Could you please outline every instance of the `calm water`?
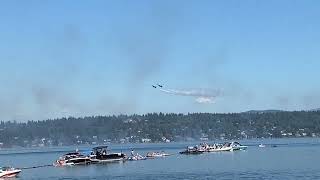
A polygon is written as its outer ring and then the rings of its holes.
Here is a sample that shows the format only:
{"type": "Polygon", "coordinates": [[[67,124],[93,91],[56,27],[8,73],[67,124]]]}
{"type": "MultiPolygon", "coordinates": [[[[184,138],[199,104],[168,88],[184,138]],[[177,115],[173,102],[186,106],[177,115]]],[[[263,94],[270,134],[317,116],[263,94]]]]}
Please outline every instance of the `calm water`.
{"type": "MultiPolygon", "coordinates": [[[[46,167],[23,170],[18,179],[100,179],[168,179],[241,179],[320,179],[320,139],[316,138],[308,139],[277,139],[240,141],[241,143],[249,146],[246,151],[215,153],[207,153],[199,155],[181,155],[177,153],[188,145],[197,143],[145,144],[123,145],[110,145],[111,149],[116,152],[121,150],[128,154],[133,147],[137,153],[144,154],[149,151],[156,151],[164,150],[175,155],[164,158],[160,158],[142,161],[131,161],[120,163],[111,163],[103,165],[76,166],[74,167],[46,167]],[[267,148],[258,148],[257,145],[261,143],[267,144],[267,148]],[[277,144],[277,147],[271,147],[272,144],[277,144]]],[[[77,147],[65,147],[63,148],[48,148],[5,150],[0,150],[0,166],[8,165],[16,167],[28,167],[51,164],[56,159],[67,151],[72,151],[77,147]]],[[[90,149],[92,147],[79,147],[80,150],[90,149]]]]}

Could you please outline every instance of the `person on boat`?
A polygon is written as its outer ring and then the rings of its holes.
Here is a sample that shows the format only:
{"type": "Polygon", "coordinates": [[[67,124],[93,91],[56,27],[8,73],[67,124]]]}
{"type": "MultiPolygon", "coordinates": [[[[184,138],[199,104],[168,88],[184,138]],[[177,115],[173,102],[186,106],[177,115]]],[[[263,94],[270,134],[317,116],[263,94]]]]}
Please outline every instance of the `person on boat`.
{"type": "Polygon", "coordinates": [[[134,150],[132,148],[131,152],[131,156],[136,156],[134,154],[134,150]]]}

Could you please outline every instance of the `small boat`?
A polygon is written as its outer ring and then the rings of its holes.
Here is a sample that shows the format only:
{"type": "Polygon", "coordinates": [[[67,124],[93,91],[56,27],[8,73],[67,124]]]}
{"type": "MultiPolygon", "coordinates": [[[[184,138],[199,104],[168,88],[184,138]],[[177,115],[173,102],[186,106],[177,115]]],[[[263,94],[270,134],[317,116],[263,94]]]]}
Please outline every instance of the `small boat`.
{"type": "Polygon", "coordinates": [[[22,170],[10,167],[0,167],[0,178],[10,178],[17,177],[18,175],[21,171],[22,170]]]}
{"type": "Polygon", "coordinates": [[[82,165],[86,165],[91,163],[91,159],[88,157],[83,155],[78,152],[71,152],[73,153],[68,153],[64,155],[57,160],[56,161],[53,165],[56,166],[65,166],[82,165]]]}
{"type": "Polygon", "coordinates": [[[264,144],[260,144],[258,147],[262,148],[266,147],[264,144]]]}
{"type": "Polygon", "coordinates": [[[146,156],[148,158],[152,158],[161,157],[170,156],[170,154],[168,154],[162,151],[163,152],[148,152],[146,156]]]}
{"type": "Polygon", "coordinates": [[[128,160],[131,161],[145,160],[148,158],[143,156],[142,156],[137,153],[136,155],[132,156],[129,157],[128,160]]]}
{"type": "Polygon", "coordinates": [[[195,147],[187,147],[187,149],[178,153],[182,154],[201,154],[205,152],[205,150],[197,146],[193,146],[195,147]]]}
{"type": "Polygon", "coordinates": [[[218,152],[229,151],[233,151],[233,148],[231,147],[219,147],[217,148],[212,148],[208,149],[208,152],[218,152]]]}
{"type": "Polygon", "coordinates": [[[239,142],[231,142],[231,147],[232,145],[233,150],[243,150],[247,149],[248,146],[241,145],[239,142]]]}
{"type": "Polygon", "coordinates": [[[126,160],[126,155],[122,153],[110,153],[108,149],[108,146],[100,146],[93,148],[91,155],[89,156],[92,163],[104,163],[111,162],[122,161],[126,160]]]}
{"type": "Polygon", "coordinates": [[[207,152],[217,152],[228,151],[232,151],[234,150],[232,146],[231,147],[231,143],[227,143],[223,144],[219,144],[209,145],[206,147],[207,152]]]}

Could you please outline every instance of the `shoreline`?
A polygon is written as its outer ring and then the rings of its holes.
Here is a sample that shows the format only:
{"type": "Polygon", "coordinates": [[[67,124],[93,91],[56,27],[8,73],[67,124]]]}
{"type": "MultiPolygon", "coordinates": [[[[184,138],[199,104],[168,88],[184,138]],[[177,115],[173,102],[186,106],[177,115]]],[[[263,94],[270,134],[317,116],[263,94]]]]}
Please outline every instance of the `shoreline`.
{"type": "MultiPolygon", "coordinates": [[[[133,148],[137,150],[144,149],[148,149],[153,150],[171,147],[169,148],[176,149],[184,148],[188,145],[193,145],[205,142],[209,144],[213,143],[222,142],[231,142],[233,141],[242,142],[240,143],[249,147],[255,147],[262,143],[266,145],[288,146],[289,145],[307,145],[305,144],[314,145],[320,145],[320,137],[293,137],[291,138],[256,138],[252,139],[232,140],[227,140],[205,141],[185,141],[165,143],[131,143],[123,144],[117,143],[108,144],[111,150],[122,151],[129,151],[133,148]],[[305,142],[308,141],[308,143],[305,142]]],[[[73,151],[77,149],[80,151],[84,151],[93,147],[103,145],[105,144],[96,145],[78,145],[56,146],[32,147],[20,147],[4,148],[0,148],[0,155],[20,154],[33,153],[61,153],[73,151]]]]}

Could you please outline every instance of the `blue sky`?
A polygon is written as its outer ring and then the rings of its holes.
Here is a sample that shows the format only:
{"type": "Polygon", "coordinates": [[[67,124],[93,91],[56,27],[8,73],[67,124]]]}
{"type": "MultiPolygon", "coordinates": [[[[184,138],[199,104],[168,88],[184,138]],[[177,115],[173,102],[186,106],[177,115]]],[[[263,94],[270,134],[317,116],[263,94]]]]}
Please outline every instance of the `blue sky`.
{"type": "Polygon", "coordinates": [[[171,112],[183,113],[194,112],[239,112],[254,109],[275,109],[294,110],[320,108],[320,85],[318,81],[320,74],[320,22],[319,1],[314,0],[298,1],[291,0],[273,1],[203,1],[161,0],[115,1],[44,1],[28,0],[24,1],[6,0],[0,2],[0,120],[14,120],[23,121],[33,119],[38,120],[66,116],[105,115],[124,113],[171,112]],[[197,103],[193,97],[168,94],[151,87],[155,83],[161,83],[167,88],[179,90],[202,89],[219,89],[224,92],[214,99],[215,103],[197,103]]]}

